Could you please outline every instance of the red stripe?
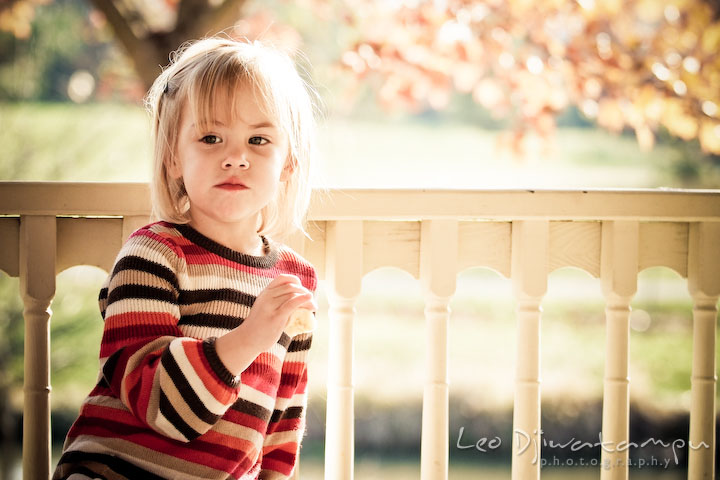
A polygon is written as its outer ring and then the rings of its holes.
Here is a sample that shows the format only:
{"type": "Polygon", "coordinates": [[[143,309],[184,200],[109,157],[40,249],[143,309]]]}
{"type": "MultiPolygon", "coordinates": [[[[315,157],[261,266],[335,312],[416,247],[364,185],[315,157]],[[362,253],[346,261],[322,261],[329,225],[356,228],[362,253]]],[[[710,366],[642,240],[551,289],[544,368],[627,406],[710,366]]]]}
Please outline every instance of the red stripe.
{"type": "Polygon", "coordinates": [[[182,344],[183,349],[194,369],[198,373],[197,377],[201,380],[206,389],[210,392],[217,401],[226,405],[232,403],[238,396],[238,390],[230,387],[218,378],[212,373],[213,371],[207,360],[203,351],[202,342],[196,341],[184,341],[182,344]]]}
{"type": "Polygon", "coordinates": [[[291,472],[296,459],[297,443],[293,442],[271,447],[272,448],[264,449],[262,462],[263,468],[275,471],[287,476],[289,476],[291,472]]]}
{"type": "MultiPolygon", "coordinates": [[[[128,401],[131,408],[139,418],[143,419],[147,418],[148,406],[154,385],[156,373],[161,364],[160,357],[164,349],[160,349],[146,354],[141,363],[132,371],[126,374],[123,381],[128,392],[128,401]]],[[[126,364],[129,356],[123,355],[124,360],[123,364],[126,364]]],[[[123,365],[122,372],[125,369],[123,365]]]]}
{"type": "Polygon", "coordinates": [[[211,431],[193,441],[187,443],[176,441],[148,429],[129,413],[106,407],[94,406],[90,409],[84,409],[85,416],[78,420],[69,434],[72,438],[82,435],[89,435],[101,437],[116,438],[120,436],[124,439],[154,451],[158,452],[227,472],[234,470],[238,462],[253,464],[253,460],[241,452],[254,452],[254,446],[250,441],[237,437],[230,436],[211,431]]]}
{"type": "Polygon", "coordinates": [[[135,325],[118,328],[106,329],[101,342],[100,357],[107,357],[119,349],[126,346],[135,343],[139,347],[143,346],[137,342],[147,343],[158,338],[165,336],[178,337],[183,335],[177,326],[173,325],[147,325],[140,323],[136,323],[135,325]]]}
{"type": "Polygon", "coordinates": [[[267,422],[252,415],[232,409],[229,409],[222,418],[231,423],[249,428],[259,432],[265,432],[267,429],[267,422]]]}
{"type": "Polygon", "coordinates": [[[268,427],[268,433],[273,433],[289,431],[296,431],[301,428],[303,423],[301,418],[284,418],[276,422],[271,423],[268,427]]]}

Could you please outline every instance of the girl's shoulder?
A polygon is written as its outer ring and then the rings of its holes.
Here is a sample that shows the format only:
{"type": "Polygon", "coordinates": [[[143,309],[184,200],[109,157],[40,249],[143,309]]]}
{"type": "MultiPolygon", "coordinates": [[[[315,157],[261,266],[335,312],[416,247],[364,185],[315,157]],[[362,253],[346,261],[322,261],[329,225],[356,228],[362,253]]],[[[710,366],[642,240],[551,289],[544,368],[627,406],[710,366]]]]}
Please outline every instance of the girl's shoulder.
{"type": "Polygon", "coordinates": [[[282,243],[276,242],[272,242],[272,247],[277,251],[278,259],[276,266],[278,270],[282,273],[292,274],[298,276],[305,287],[314,291],[317,287],[317,274],[313,265],[301,255],[290,247],[282,243]]]}
{"type": "Polygon", "coordinates": [[[182,256],[182,247],[187,241],[179,230],[175,224],[163,221],[158,221],[146,225],[134,231],[127,239],[123,247],[125,253],[134,253],[138,251],[155,251],[159,250],[179,256],[182,256]]]}

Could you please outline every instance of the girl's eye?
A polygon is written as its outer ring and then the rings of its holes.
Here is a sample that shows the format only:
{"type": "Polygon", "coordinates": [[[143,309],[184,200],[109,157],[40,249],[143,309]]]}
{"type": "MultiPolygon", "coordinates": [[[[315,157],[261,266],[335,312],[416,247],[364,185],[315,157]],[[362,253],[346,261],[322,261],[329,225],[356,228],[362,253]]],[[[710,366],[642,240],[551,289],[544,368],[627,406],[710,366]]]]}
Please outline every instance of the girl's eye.
{"type": "Polygon", "coordinates": [[[215,135],[207,135],[203,137],[199,140],[203,143],[208,144],[217,144],[222,142],[221,138],[215,135]]]}
{"type": "Polygon", "coordinates": [[[268,141],[268,140],[262,137],[256,136],[249,139],[249,143],[253,145],[263,145],[269,142],[268,141]]]}

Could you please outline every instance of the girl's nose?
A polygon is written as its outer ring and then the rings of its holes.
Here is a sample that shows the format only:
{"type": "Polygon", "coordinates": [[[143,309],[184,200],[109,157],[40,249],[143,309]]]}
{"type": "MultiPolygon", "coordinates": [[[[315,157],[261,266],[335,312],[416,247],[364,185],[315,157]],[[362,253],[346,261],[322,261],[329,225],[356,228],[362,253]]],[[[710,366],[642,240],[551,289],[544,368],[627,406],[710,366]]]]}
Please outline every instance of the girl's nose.
{"type": "Polygon", "coordinates": [[[227,156],[223,161],[223,168],[228,169],[233,168],[237,168],[245,170],[250,167],[249,161],[244,153],[235,153],[227,156]]]}

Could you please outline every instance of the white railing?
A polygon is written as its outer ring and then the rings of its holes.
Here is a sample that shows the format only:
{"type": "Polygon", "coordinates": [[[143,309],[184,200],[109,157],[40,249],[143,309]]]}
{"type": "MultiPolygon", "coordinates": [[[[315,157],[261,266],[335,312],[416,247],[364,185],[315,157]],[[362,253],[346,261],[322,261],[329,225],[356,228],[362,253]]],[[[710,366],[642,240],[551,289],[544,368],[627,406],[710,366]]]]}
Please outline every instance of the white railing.
{"type": "MultiPolygon", "coordinates": [[[[540,441],[540,305],[547,288],[547,274],[564,266],[578,267],[601,279],[606,305],[606,341],[602,433],[603,443],[618,448],[603,448],[602,480],[628,478],[628,448],[619,448],[629,442],[629,313],[639,271],[652,266],[667,266],[686,278],[693,303],[693,353],[689,445],[689,479],[714,478],[716,365],[715,350],[717,306],[720,285],[720,191],[643,190],[639,191],[484,191],[340,190],[317,194],[311,207],[310,240],[299,236],[286,241],[314,263],[321,278],[327,280],[330,318],[325,469],[325,480],[352,480],[354,459],[353,323],[363,275],[383,265],[403,268],[421,281],[426,301],[426,377],[423,401],[421,461],[422,480],[442,480],[448,477],[448,348],[449,304],[455,290],[456,274],[471,266],[488,267],[512,279],[517,305],[516,381],[513,429],[528,434],[530,440],[540,441]]],[[[55,293],[55,274],[71,266],[83,264],[109,269],[124,238],[148,220],[149,192],[146,184],[52,183],[0,183],[0,259],[0,269],[19,278],[25,310],[25,358],[23,468],[25,479],[48,478],[50,471],[49,305],[55,293]]],[[[530,448],[521,452],[513,445],[512,479],[538,479],[541,467],[530,448]]]]}

